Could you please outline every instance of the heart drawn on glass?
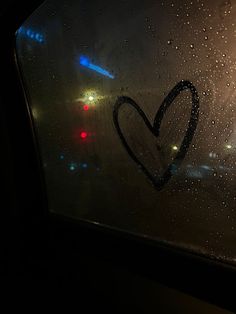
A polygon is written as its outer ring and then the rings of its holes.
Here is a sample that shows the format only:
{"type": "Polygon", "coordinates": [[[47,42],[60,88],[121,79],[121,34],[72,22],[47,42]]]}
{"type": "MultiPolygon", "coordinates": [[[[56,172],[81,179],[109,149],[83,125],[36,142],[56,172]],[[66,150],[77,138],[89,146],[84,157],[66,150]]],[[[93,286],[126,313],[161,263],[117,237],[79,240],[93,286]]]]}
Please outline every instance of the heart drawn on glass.
{"type": "Polygon", "coordinates": [[[119,96],[114,106],[113,113],[113,121],[118,134],[123,145],[130,156],[152,183],[157,190],[161,190],[168,182],[180,166],[182,161],[185,157],[194,135],[197,127],[199,115],[199,99],[197,91],[194,85],[190,81],[186,80],[183,80],[178,83],[175,86],[164,99],[155,116],[154,119],[153,125],[151,124],[143,110],[139,106],[134,100],[129,97],[125,96],[119,96]],[[120,126],[119,119],[119,113],[121,106],[125,105],[125,104],[130,106],[140,115],[149,131],[157,138],[159,137],[161,124],[166,113],[175,99],[182,91],[187,89],[191,90],[190,91],[192,96],[192,105],[190,117],[187,129],[179,149],[171,163],[167,166],[165,170],[157,177],[152,174],[134,152],[129,145],[125,136],[120,126]]]}

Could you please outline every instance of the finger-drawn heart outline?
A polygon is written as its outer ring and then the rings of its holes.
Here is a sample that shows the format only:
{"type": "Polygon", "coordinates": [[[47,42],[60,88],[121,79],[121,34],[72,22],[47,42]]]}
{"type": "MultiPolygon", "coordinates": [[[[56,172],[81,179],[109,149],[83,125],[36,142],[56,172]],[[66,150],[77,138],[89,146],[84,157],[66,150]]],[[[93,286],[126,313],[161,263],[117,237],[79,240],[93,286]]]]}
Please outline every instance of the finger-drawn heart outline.
{"type": "Polygon", "coordinates": [[[186,80],[183,80],[178,83],[174,87],[165,98],[157,112],[155,116],[153,126],[151,124],[146,116],[144,112],[137,104],[134,100],[126,96],[122,96],[118,97],[114,106],[113,113],[113,120],[115,127],[123,145],[130,156],[142,170],[152,183],[157,190],[161,190],[166,185],[173,175],[173,167],[176,171],[180,167],[181,163],[185,157],[192,140],[197,127],[199,115],[199,99],[197,91],[194,85],[190,81],[186,80]],[[158,138],[160,131],[161,124],[166,112],[171,105],[175,99],[182,91],[187,89],[191,90],[190,91],[192,96],[192,106],[190,118],[187,130],[181,144],[180,148],[172,162],[168,165],[165,171],[157,178],[153,176],[135,154],[128,144],[119,124],[119,111],[122,105],[127,104],[131,105],[139,114],[148,128],[155,137],[158,138]]]}

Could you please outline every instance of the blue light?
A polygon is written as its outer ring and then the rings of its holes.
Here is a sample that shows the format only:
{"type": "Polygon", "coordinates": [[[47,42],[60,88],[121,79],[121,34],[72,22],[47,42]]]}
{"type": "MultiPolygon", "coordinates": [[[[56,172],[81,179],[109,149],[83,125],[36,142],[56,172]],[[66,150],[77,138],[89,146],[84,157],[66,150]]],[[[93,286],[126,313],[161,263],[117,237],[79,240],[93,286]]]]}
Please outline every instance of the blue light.
{"type": "Polygon", "coordinates": [[[29,38],[34,39],[34,37],[35,37],[33,32],[29,29],[26,31],[26,34],[29,38]]]}
{"type": "Polygon", "coordinates": [[[22,27],[21,27],[17,30],[17,34],[20,34],[24,32],[24,28],[22,27]]]}
{"type": "Polygon", "coordinates": [[[81,56],[80,59],[80,64],[84,66],[88,67],[90,63],[88,58],[87,58],[83,56],[81,56]]]}
{"type": "Polygon", "coordinates": [[[88,65],[89,69],[93,70],[99,73],[112,79],[114,79],[114,76],[112,75],[107,71],[98,66],[91,64],[88,65]]]}
{"type": "Polygon", "coordinates": [[[88,164],[87,163],[83,163],[82,165],[82,169],[83,167],[84,169],[88,168],[88,164]]]}
{"type": "Polygon", "coordinates": [[[29,28],[21,27],[17,30],[17,35],[21,34],[22,35],[35,41],[41,43],[45,40],[44,39],[43,35],[37,32],[36,32],[29,28]]]}
{"type": "Polygon", "coordinates": [[[90,63],[90,61],[87,57],[83,56],[80,56],[80,65],[81,65],[96,72],[101,74],[112,79],[114,79],[114,76],[111,74],[106,70],[102,68],[101,67],[94,64],[90,63]]]}
{"type": "Polygon", "coordinates": [[[62,153],[59,158],[61,159],[59,160],[64,160],[65,157],[62,153]]]}
{"type": "Polygon", "coordinates": [[[38,42],[42,43],[40,42],[43,42],[43,36],[41,34],[37,33],[35,36],[35,38],[38,42]]]}

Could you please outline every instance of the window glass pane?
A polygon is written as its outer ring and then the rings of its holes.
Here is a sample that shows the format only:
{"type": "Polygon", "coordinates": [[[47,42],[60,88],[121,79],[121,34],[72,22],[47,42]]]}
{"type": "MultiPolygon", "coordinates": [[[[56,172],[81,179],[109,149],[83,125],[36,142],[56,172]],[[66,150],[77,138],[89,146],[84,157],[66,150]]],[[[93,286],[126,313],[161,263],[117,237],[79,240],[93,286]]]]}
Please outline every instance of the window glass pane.
{"type": "Polygon", "coordinates": [[[47,187],[50,211],[105,225],[157,239],[205,254],[233,261],[236,257],[236,191],[235,187],[236,181],[236,56],[236,1],[213,0],[171,1],[135,1],[54,0],[45,2],[22,26],[17,33],[17,54],[40,146],[47,187]]]}

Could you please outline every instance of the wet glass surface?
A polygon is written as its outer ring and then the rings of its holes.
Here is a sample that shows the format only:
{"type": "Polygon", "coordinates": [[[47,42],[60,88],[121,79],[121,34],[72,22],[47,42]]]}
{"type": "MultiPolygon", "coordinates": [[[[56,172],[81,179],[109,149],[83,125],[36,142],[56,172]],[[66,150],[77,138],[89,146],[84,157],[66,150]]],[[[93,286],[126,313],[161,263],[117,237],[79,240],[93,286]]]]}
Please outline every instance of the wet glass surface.
{"type": "Polygon", "coordinates": [[[236,258],[236,188],[236,56],[236,1],[149,1],[128,1],[46,1],[22,26],[17,33],[17,54],[39,141],[47,187],[50,211],[106,225],[171,243],[192,250],[234,262],[236,258]]]}

